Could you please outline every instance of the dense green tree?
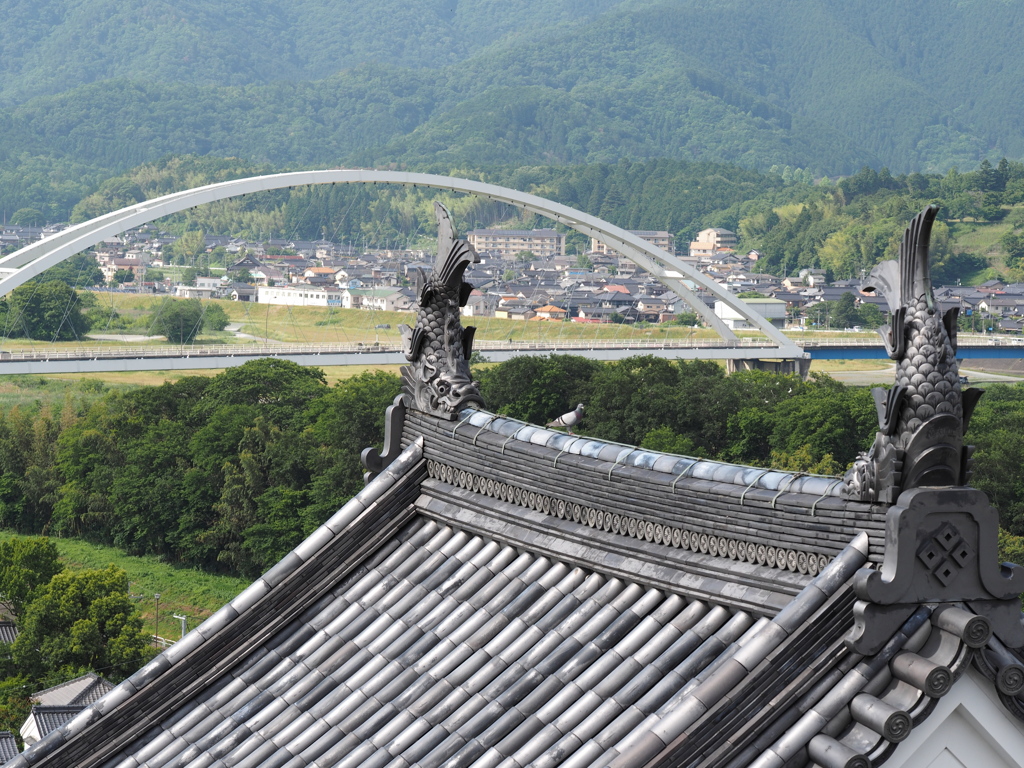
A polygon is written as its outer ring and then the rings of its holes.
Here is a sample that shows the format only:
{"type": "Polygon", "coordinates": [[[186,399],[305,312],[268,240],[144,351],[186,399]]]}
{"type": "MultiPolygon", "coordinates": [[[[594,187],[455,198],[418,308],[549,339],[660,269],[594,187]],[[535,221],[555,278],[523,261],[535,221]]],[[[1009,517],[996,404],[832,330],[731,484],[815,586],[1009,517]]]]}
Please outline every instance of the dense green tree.
{"type": "Polygon", "coordinates": [[[20,617],[26,604],[30,602],[37,590],[64,568],[60,563],[56,547],[50,540],[43,538],[13,538],[0,542],[0,604],[15,617],[20,617]]]}
{"type": "Polygon", "coordinates": [[[1024,261],[1024,235],[1012,230],[1003,235],[1000,242],[1007,254],[1007,265],[1013,267],[1020,267],[1024,261]]]}
{"type": "Polygon", "coordinates": [[[203,329],[207,331],[223,331],[230,321],[223,307],[217,303],[210,303],[205,305],[203,319],[203,329]]]}
{"type": "Polygon", "coordinates": [[[24,335],[30,338],[48,341],[68,341],[81,339],[89,329],[87,318],[82,313],[77,292],[62,280],[52,280],[42,283],[32,282],[19,286],[12,291],[3,306],[7,309],[4,321],[10,335],[24,335]]]}
{"type": "MultiPolygon", "coordinates": [[[[29,698],[29,694],[33,687],[28,677],[18,674],[6,677],[0,681],[0,730],[5,730],[17,734],[31,712],[32,703],[29,698]]],[[[6,669],[13,664],[5,658],[6,664],[0,660],[0,669],[6,669]]],[[[0,654],[7,656],[10,652],[0,644],[0,654]]]]}
{"type": "Polygon", "coordinates": [[[971,420],[966,440],[976,446],[972,484],[985,491],[1000,514],[1001,525],[1014,535],[1024,535],[1024,476],[1020,471],[1020,459],[1024,452],[1024,386],[988,385],[971,420]]]}
{"type": "Polygon", "coordinates": [[[202,329],[204,318],[204,308],[202,302],[198,299],[168,299],[163,301],[154,313],[150,325],[152,334],[165,336],[170,343],[177,344],[191,344],[202,329]]]}
{"type": "Polygon", "coordinates": [[[192,265],[196,262],[197,257],[205,251],[205,233],[200,230],[191,230],[182,234],[169,248],[173,263],[192,265]]]}
{"type": "Polygon", "coordinates": [[[358,462],[359,455],[364,448],[372,446],[383,449],[384,414],[401,390],[401,380],[392,374],[377,371],[367,372],[342,381],[311,403],[306,412],[311,437],[315,440],[316,462],[312,493],[314,502],[320,508],[313,514],[323,519],[338,508],[337,496],[339,489],[343,495],[356,494],[362,481],[362,469],[358,462]]]}
{"type": "Polygon", "coordinates": [[[641,447],[655,451],[692,456],[698,453],[698,449],[695,443],[688,437],[676,434],[670,426],[661,426],[647,433],[641,443],[641,447]]]}
{"type": "Polygon", "coordinates": [[[18,668],[35,680],[59,682],[93,669],[103,670],[105,676],[118,681],[137,670],[147,658],[148,637],[142,633],[142,620],[128,596],[128,580],[124,570],[111,566],[103,570],[63,571],[52,578],[29,604],[20,623],[20,635],[11,646],[12,659],[18,668]]]}
{"type": "MultiPolygon", "coordinates": [[[[590,399],[584,401],[587,407],[584,418],[587,433],[601,438],[637,445],[653,430],[668,423],[663,409],[671,404],[680,385],[679,368],[670,361],[650,356],[631,358],[598,368],[590,380],[590,399]]],[[[549,419],[562,414],[558,412],[551,415],[549,419]]]]}
{"type": "Polygon", "coordinates": [[[260,408],[274,423],[284,424],[298,418],[313,400],[322,396],[327,391],[326,380],[321,369],[302,366],[287,360],[267,357],[250,361],[240,366],[228,369],[214,379],[205,390],[200,406],[203,413],[211,413],[219,407],[243,405],[260,408]]]}
{"type": "Polygon", "coordinates": [[[40,279],[47,280],[59,280],[74,288],[101,285],[104,281],[103,274],[94,256],[88,253],[78,253],[62,261],[44,272],[40,279]]]}
{"type": "Polygon", "coordinates": [[[42,226],[45,222],[43,214],[37,208],[21,208],[13,213],[10,220],[11,224],[26,226],[42,226]]]}
{"type": "Polygon", "coordinates": [[[548,357],[517,357],[503,364],[480,372],[480,384],[490,409],[511,417],[530,422],[543,424],[575,408],[578,403],[588,401],[590,379],[603,367],[601,363],[576,356],[554,355],[548,357]]]}

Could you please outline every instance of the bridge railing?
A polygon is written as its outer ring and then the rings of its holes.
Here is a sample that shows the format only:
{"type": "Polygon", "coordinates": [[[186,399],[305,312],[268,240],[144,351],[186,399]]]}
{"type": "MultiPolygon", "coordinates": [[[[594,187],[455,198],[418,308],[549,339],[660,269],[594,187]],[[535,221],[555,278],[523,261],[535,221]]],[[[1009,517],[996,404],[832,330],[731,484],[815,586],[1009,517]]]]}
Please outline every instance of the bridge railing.
{"type": "MultiPolygon", "coordinates": [[[[401,353],[402,347],[398,342],[348,342],[344,343],[178,345],[130,345],[74,348],[62,347],[0,351],[0,361],[78,360],[121,358],[126,359],[158,358],[251,357],[297,355],[401,353]]],[[[777,348],[770,341],[760,338],[743,337],[735,340],[725,340],[718,338],[565,340],[555,339],[523,340],[474,340],[474,350],[484,353],[488,351],[558,351],[616,349],[638,350],[651,349],[762,349],[769,357],[777,348]]],[[[816,337],[796,340],[800,346],[807,349],[850,348],[877,348],[881,346],[881,339],[816,337]]],[[[1001,336],[960,334],[959,345],[974,347],[1024,347],[1024,338],[1001,336]]]]}
{"type": "MultiPolygon", "coordinates": [[[[838,348],[861,347],[879,347],[883,344],[880,338],[816,338],[796,339],[798,345],[805,348],[838,348]]],[[[1024,337],[1018,337],[997,335],[965,334],[960,333],[957,337],[958,345],[974,347],[1024,347],[1024,337]]]]}
{"type": "MultiPolygon", "coordinates": [[[[115,346],[18,350],[0,351],[0,361],[118,358],[267,356],[323,354],[394,353],[403,351],[399,343],[366,342],[362,343],[286,344],[237,344],[178,346],[115,346]]],[[[741,339],[734,341],[713,339],[650,340],[553,340],[479,340],[474,342],[474,349],[483,352],[489,350],[555,350],[702,348],[775,348],[770,342],[758,339],[741,339]]]]}

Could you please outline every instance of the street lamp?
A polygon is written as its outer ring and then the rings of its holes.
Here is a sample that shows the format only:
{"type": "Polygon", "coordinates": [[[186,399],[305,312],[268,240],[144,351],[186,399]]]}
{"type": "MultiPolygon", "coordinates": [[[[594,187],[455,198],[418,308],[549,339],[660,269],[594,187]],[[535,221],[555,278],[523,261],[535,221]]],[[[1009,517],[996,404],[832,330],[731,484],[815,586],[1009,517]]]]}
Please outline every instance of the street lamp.
{"type": "Polygon", "coordinates": [[[184,615],[173,614],[173,618],[179,620],[181,624],[181,638],[184,638],[187,632],[187,617],[184,615]]]}
{"type": "Polygon", "coordinates": [[[154,635],[155,643],[158,648],[160,643],[159,636],[159,605],[160,593],[155,593],[155,628],[154,635]]]}

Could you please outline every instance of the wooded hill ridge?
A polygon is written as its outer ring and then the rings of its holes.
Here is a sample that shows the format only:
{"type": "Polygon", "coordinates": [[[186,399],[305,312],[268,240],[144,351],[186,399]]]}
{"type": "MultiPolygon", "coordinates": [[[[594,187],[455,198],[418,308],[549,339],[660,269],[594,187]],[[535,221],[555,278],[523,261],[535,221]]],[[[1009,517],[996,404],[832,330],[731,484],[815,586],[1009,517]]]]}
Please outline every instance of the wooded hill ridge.
{"type": "Polygon", "coordinates": [[[588,163],[660,157],[736,163],[757,169],[786,164],[820,175],[850,174],[865,164],[905,172],[976,166],[982,158],[1024,158],[1019,85],[1024,75],[1024,4],[1018,0],[940,0],[925,4],[904,0],[881,4],[860,0],[797,0],[783,4],[766,0],[526,0],[513,4],[492,1],[304,0],[159,0],[144,3],[119,0],[0,0],[0,104],[0,163],[24,163],[34,157],[54,158],[115,172],[174,153],[211,153],[282,165],[421,163],[480,164],[588,163]]]}

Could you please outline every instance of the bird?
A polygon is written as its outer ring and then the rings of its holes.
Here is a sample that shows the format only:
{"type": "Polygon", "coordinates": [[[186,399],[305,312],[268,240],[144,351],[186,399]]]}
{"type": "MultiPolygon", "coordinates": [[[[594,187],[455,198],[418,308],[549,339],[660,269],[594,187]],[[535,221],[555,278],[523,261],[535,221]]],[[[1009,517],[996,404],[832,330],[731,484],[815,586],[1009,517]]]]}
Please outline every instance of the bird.
{"type": "Polygon", "coordinates": [[[572,427],[577,425],[582,420],[584,407],[582,403],[577,405],[576,409],[560,416],[546,425],[548,427],[565,427],[568,433],[573,435],[572,427]]]}

